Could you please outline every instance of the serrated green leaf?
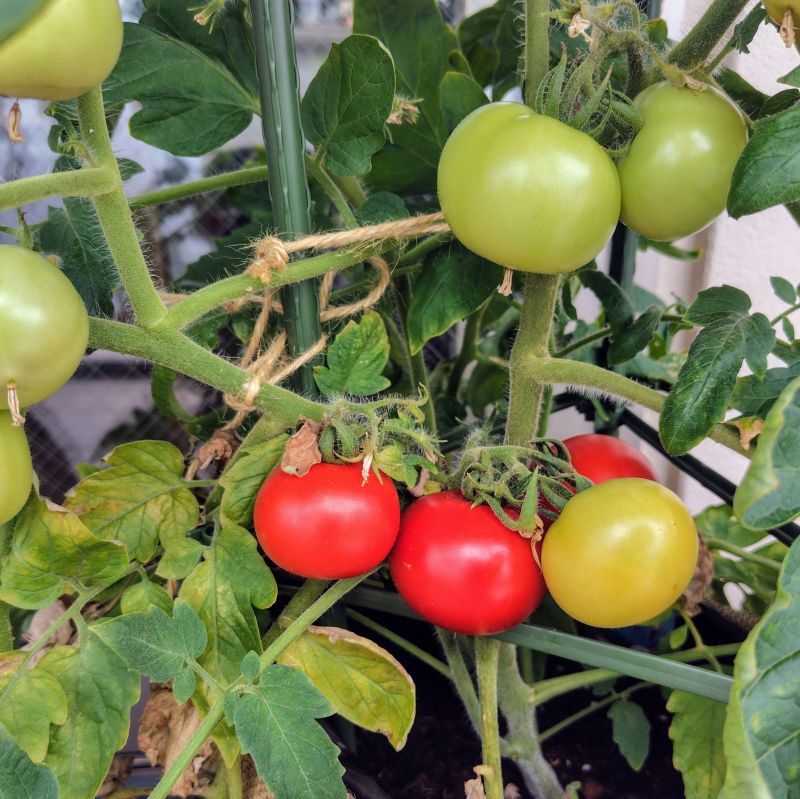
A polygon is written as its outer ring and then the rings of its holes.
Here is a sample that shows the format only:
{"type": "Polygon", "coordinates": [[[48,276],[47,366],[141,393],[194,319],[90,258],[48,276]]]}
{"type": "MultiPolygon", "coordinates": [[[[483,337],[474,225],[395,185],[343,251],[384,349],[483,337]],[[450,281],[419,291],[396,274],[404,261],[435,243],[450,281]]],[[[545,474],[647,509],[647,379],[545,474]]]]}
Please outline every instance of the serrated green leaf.
{"type": "Polygon", "coordinates": [[[767,415],[758,445],[743,479],[736,491],[733,505],[736,515],[745,526],[753,529],[764,530],[780,525],[800,515],[800,399],[800,378],[796,378],[784,390],[767,415]]]}
{"type": "Polygon", "coordinates": [[[608,352],[608,362],[611,366],[627,362],[647,346],[660,322],[662,312],[661,308],[654,306],[645,311],[631,324],[613,335],[608,352]]]}
{"type": "Polygon", "coordinates": [[[314,367],[314,377],[322,393],[328,397],[345,395],[356,396],[370,396],[387,388],[391,383],[382,373],[388,361],[390,347],[387,333],[382,318],[373,310],[364,313],[358,323],[352,320],[340,331],[327,351],[327,365],[314,367]]]}
{"type": "Polygon", "coordinates": [[[204,554],[204,559],[185,580],[180,591],[180,598],[198,614],[208,633],[208,642],[198,659],[202,666],[225,686],[238,678],[242,661],[249,651],[262,652],[261,640],[253,606],[262,609],[272,606],[277,596],[277,587],[274,577],[258,552],[255,538],[245,529],[232,525],[218,531],[212,544],[204,554]]]}
{"type": "Polygon", "coordinates": [[[600,302],[606,314],[607,320],[614,334],[619,333],[632,324],[634,319],[634,310],[629,298],[622,288],[606,274],[593,269],[583,269],[578,274],[581,284],[594,293],[600,302]]]}
{"type": "Polygon", "coordinates": [[[776,601],[748,636],[736,656],[733,688],[724,729],[724,746],[728,769],[724,787],[719,799],[770,799],[795,796],[797,784],[797,765],[800,761],[800,706],[797,701],[800,690],[800,643],[796,633],[800,616],[800,539],[792,545],[784,562],[776,601]]]}
{"type": "Polygon", "coordinates": [[[148,581],[142,581],[128,588],[121,597],[120,605],[123,615],[136,612],[146,613],[153,607],[158,608],[171,615],[173,607],[173,599],[161,585],[148,581]]]}
{"type": "Polygon", "coordinates": [[[228,719],[235,727],[243,753],[251,755],[259,775],[278,799],[345,799],[346,791],[342,780],[343,768],[338,760],[338,749],[315,720],[330,715],[332,711],[330,705],[302,672],[282,665],[272,665],[263,672],[258,685],[246,693],[229,693],[225,700],[225,712],[228,719]]]}
{"type": "Polygon", "coordinates": [[[407,319],[407,332],[412,355],[420,351],[428,340],[444,333],[455,324],[477,310],[495,291],[503,276],[503,269],[477,256],[458,244],[447,249],[439,251],[425,261],[422,272],[416,281],[407,319]]]}
{"type": "Polygon", "coordinates": [[[336,712],[360,727],[386,735],[395,750],[402,749],[413,724],[416,707],[415,686],[410,676],[396,659],[384,649],[368,639],[341,628],[312,626],[288,647],[279,658],[279,662],[300,669],[309,677],[336,712]]]}
{"type": "Polygon", "coordinates": [[[207,55],[195,46],[139,24],[126,23],[123,48],[119,61],[104,87],[105,101],[110,104],[138,101],[143,106],[129,121],[132,136],[176,155],[201,156],[224,144],[245,129],[258,109],[258,101],[223,64],[207,55]]]}
{"type": "Polygon", "coordinates": [[[451,54],[459,49],[454,33],[443,21],[436,0],[407,0],[402,3],[387,3],[382,0],[355,0],[353,32],[377,37],[390,50],[396,69],[398,94],[418,101],[420,115],[417,122],[391,127],[392,141],[374,156],[370,184],[376,189],[387,189],[398,193],[421,192],[435,189],[437,168],[441,150],[447,135],[439,102],[439,86],[446,72],[451,69],[451,54]]]}
{"type": "Polygon", "coordinates": [[[795,303],[797,299],[797,295],[794,287],[791,282],[784,278],[779,276],[771,276],[770,283],[776,296],[786,304],[791,305],[795,303]]]}
{"type": "Polygon", "coordinates": [[[5,799],[59,799],[58,785],[54,773],[48,768],[41,765],[35,765],[0,723],[0,798],[5,799]]]}
{"type": "Polygon", "coordinates": [[[331,46],[330,53],[311,82],[302,101],[301,110],[304,134],[317,148],[318,157],[331,173],[342,176],[362,175],[370,171],[372,156],[384,145],[386,122],[392,110],[395,90],[395,71],[391,55],[379,40],[371,36],[354,34],[331,46]]]}
{"type": "Polygon", "coordinates": [[[139,700],[140,678],[125,665],[90,629],[82,634],[80,650],[62,645],[48,651],[37,667],[53,676],[60,684],[67,698],[68,712],[66,722],[53,730],[45,764],[53,770],[58,781],[60,799],[86,799],[94,796],[105,778],[114,755],[124,744],[128,737],[131,707],[139,700]]]}
{"type": "MultiPolygon", "coordinates": [[[[42,762],[47,752],[50,735],[50,725],[62,725],[66,720],[68,710],[66,697],[59,683],[45,671],[35,668],[26,670],[10,685],[10,680],[25,658],[25,652],[13,652],[0,655],[0,723],[34,763],[42,762]]],[[[4,795],[0,789],[0,797],[4,795]]]]}
{"type": "Polygon", "coordinates": [[[172,617],[157,607],[152,607],[147,613],[135,612],[99,622],[93,626],[94,633],[132,669],[148,676],[154,681],[163,682],[173,678],[187,662],[198,659],[208,644],[208,636],[202,621],[195,611],[184,601],[178,600],[174,605],[172,617]]]}
{"type": "Polygon", "coordinates": [[[445,126],[448,132],[452,132],[459,123],[469,114],[489,101],[482,87],[469,75],[459,72],[451,71],[446,73],[440,85],[440,105],[445,126]]]}
{"type": "Polygon", "coordinates": [[[694,517],[695,524],[702,537],[715,539],[727,542],[739,547],[748,547],[763,539],[765,534],[761,531],[753,531],[741,525],[733,514],[733,510],[730,506],[723,504],[715,506],[710,506],[694,517]]]}
{"type": "Polygon", "coordinates": [[[683,777],[686,799],[716,799],[725,780],[726,764],[722,738],[726,711],[725,704],[684,692],[674,690],[667,701],[667,709],[674,715],[668,732],[673,744],[673,764],[683,777]]]}
{"type": "Polygon", "coordinates": [[[218,483],[224,492],[221,503],[221,520],[224,525],[235,524],[246,526],[250,524],[257,493],[267,476],[277,464],[282,456],[288,436],[284,434],[246,449],[221,477],[218,483]]]}
{"type": "Polygon", "coordinates": [[[607,715],[612,722],[612,736],[620,751],[634,771],[640,771],[648,755],[650,743],[650,735],[651,725],[644,712],[639,705],[629,700],[618,700],[611,705],[607,715]]]}
{"type": "MultiPolygon", "coordinates": [[[[174,546],[182,556],[187,545],[198,557],[201,547],[199,543],[184,545],[185,535],[198,524],[199,508],[196,498],[183,481],[184,459],[179,450],[169,443],[160,441],[141,441],[120,446],[104,459],[109,468],[93,474],[82,480],[67,499],[67,507],[76,512],[93,533],[102,538],[119,540],[125,544],[131,556],[142,562],[148,562],[155,554],[159,541],[167,552],[174,546]]],[[[185,575],[171,574],[174,579],[185,575]]]]}
{"type": "Polygon", "coordinates": [[[175,675],[172,684],[172,690],[175,700],[179,704],[183,704],[189,701],[195,692],[197,687],[197,683],[195,673],[187,666],[183,666],[175,675]]]}
{"type": "Polygon", "coordinates": [[[744,415],[765,418],[770,409],[781,393],[789,383],[800,375],[800,360],[792,366],[771,368],[767,370],[762,379],[749,375],[738,379],[731,400],[731,405],[744,415]]]}
{"type": "Polygon", "coordinates": [[[390,192],[382,191],[370,195],[366,202],[355,211],[355,216],[360,225],[376,224],[393,220],[408,218],[409,212],[402,198],[390,192]]]}
{"type": "Polygon", "coordinates": [[[260,662],[258,653],[252,650],[247,653],[243,659],[240,667],[242,675],[247,681],[254,681],[258,675],[260,668],[260,662]]]}
{"type": "Polygon", "coordinates": [[[730,43],[738,52],[746,54],[750,52],[749,47],[766,16],[766,11],[762,5],[758,3],[742,21],[735,25],[733,33],[730,43]]]}
{"type": "Polygon", "coordinates": [[[0,571],[0,599],[21,608],[36,609],[51,605],[71,584],[78,584],[87,588],[112,584],[124,575],[128,566],[128,555],[123,545],[115,541],[104,541],[94,536],[74,514],[33,496],[17,519],[10,552],[3,561],[0,571]]]}
{"type": "Polygon", "coordinates": [[[715,424],[723,421],[744,358],[759,368],[766,365],[766,354],[774,345],[774,334],[763,314],[749,315],[751,299],[742,291],[729,285],[703,290],[686,313],[686,320],[705,327],[691,344],[687,359],[680,371],[676,382],[666,399],[660,420],[660,436],[665,448],[672,454],[683,454],[701,442],[715,424]]]}
{"type": "Polygon", "coordinates": [[[764,118],[756,122],[754,131],[734,170],[728,201],[728,210],[733,219],[775,206],[800,200],[800,103],[781,112],[764,118]]]}

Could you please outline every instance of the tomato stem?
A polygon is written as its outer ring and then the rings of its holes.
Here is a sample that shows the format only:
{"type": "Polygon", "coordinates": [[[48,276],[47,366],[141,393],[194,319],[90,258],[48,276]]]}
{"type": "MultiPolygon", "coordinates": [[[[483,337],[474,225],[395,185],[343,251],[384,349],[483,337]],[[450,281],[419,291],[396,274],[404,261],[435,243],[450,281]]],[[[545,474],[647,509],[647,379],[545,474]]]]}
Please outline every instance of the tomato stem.
{"type": "Polygon", "coordinates": [[[749,0],[713,0],[704,14],[687,35],[669,52],[668,61],[683,69],[690,70],[702,64],[742,11],[748,5],[749,0]]]}
{"type": "Polygon", "coordinates": [[[7,603],[0,601],[0,653],[11,652],[14,647],[14,638],[10,620],[10,607],[7,603]]]}
{"type": "Polygon", "coordinates": [[[103,166],[99,166],[35,176],[20,179],[0,185],[0,211],[12,208],[18,208],[30,203],[45,199],[52,196],[71,197],[92,197],[113,190],[116,185],[116,178],[112,170],[103,166]]]}
{"type": "Polygon", "coordinates": [[[477,694],[473,680],[466,665],[456,634],[437,626],[436,631],[450,670],[455,687],[463,703],[468,716],[476,733],[481,734],[480,715],[480,708],[477,694]]]}
{"type": "Polygon", "coordinates": [[[501,645],[498,640],[484,636],[475,638],[476,664],[479,690],[481,727],[483,777],[487,799],[503,799],[503,784],[500,749],[497,695],[497,678],[499,654],[501,645]]]}
{"type": "Polygon", "coordinates": [[[330,581],[318,579],[306,579],[284,608],[281,613],[262,638],[262,644],[266,647],[278,639],[284,629],[319,598],[329,585],[330,581]]]}

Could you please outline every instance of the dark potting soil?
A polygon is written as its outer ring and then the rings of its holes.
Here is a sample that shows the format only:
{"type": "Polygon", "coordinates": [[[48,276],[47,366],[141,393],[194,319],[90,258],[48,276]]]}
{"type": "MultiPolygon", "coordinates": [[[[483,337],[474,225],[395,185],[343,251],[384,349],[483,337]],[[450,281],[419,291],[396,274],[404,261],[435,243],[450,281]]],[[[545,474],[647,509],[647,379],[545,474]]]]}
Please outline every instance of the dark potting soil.
{"type": "MultiPolygon", "coordinates": [[[[355,630],[374,638],[393,653],[410,673],[417,687],[417,717],[404,750],[396,753],[383,736],[356,731],[357,752],[350,754],[355,765],[373,778],[383,795],[375,792],[374,797],[366,786],[360,791],[350,788],[361,799],[464,799],[464,781],[473,777],[472,767],[480,762],[480,744],[451,684],[437,673],[408,654],[353,624],[355,630]]],[[[576,781],[581,783],[580,795],[587,799],[684,799],[682,779],[671,763],[672,747],[667,734],[670,721],[661,690],[655,687],[636,692],[635,699],[643,708],[652,726],[649,755],[640,772],[633,772],[612,741],[611,724],[603,708],[545,742],[544,753],[564,786],[576,781]]],[[[546,729],[585,707],[594,698],[590,691],[577,691],[548,703],[537,712],[541,730],[546,729]]],[[[401,622],[396,617],[389,623],[401,634],[432,652],[438,651],[431,627],[415,622],[401,622]]],[[[522,777],[509,760],[503,762],[506,783],[515,783],[522,799],[529,799],[522,777]]],[[[576,670],[575,665],[552,658],[549,662],[548,677],[576,670]]]]}

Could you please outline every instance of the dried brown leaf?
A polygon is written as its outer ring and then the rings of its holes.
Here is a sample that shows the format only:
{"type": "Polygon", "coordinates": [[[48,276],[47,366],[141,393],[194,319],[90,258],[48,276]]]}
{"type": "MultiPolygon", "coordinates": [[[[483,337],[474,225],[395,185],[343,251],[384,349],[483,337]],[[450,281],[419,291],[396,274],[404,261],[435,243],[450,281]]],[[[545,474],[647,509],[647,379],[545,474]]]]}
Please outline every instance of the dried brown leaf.
{"type": "Polygon", "coordinates": [[[700,535],[698,535],[698,558],[694,573],[689,584],[683,594],[684,607],[690,616],[696,615],[701,610],[699,606],[705,594],[713,579],[713,556],[700,535]]]}
{"type": "Polygon", "coordinates": [[[122,789],[126,780],[130,775],[133,767],[134,759],[134,755],[116,754],[113,759],[107,776],[96,795],[98,797],[103,797],[108,796],[122,789]]]}
{"type": "Polygon", "coordinates": [[[281,469],[285,472],[300,477],[305,476],[314,465],[322,462],[322,456],[318,444],[319,436],[322,426],[318,423],[308,419],[302,419],[303,424],[297,432],[287,441],[281,463],[281,469]]]}
{"type": "Polygon", "coordinates": [[[749,450],[752,440],[758,436],[762,432],[764,424],[764,420],[753,417],[743,417],[732,421],[739,431],[740,443],[743,449],[749,450]]]}

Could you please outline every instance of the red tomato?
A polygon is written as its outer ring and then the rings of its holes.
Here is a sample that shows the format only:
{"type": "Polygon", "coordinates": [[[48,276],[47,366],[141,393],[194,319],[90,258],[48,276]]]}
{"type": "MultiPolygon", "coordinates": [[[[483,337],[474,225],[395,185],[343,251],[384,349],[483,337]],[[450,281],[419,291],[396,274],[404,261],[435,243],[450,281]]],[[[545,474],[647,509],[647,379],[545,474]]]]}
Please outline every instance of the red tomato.
{"type": "Polygon", "coordinates": [[[659,482],[650,462],[639,451],[629,444],[615,437],[599,434],[586,434],[569,438],[563,442],[569,453],[575,471],[596,484],[618,478],[637,477],[659,482]]]}
{"type": "Polygon", "coordinates": [[[542,573],[534,559],[529,541],[504,526],[487,506],[472,508],[470,503],[454,491],[424,496],[404,511],[397,543],[388,561],[396,588],[413,610],[434,624],[456,632],[474,635],[494,634],[513,627],[528,617],[542,601],[545,589],[542,573]]]}
{"type": "Polygon", "coordinates": [[[339,579],[359,575],[376,567],[386,558],[397,536],[400,522],[400,506],[395,484],[384,474],[381,480],[372,472],[363,485],[361,464],[332,464],[320,463],[313,466],[303,478],[284,473],[280,468],[274,469],[260,489],[254,508],[254,521],[257,538],[265,554],[281,568],[300,576],[319,579],[339,579]]]}

